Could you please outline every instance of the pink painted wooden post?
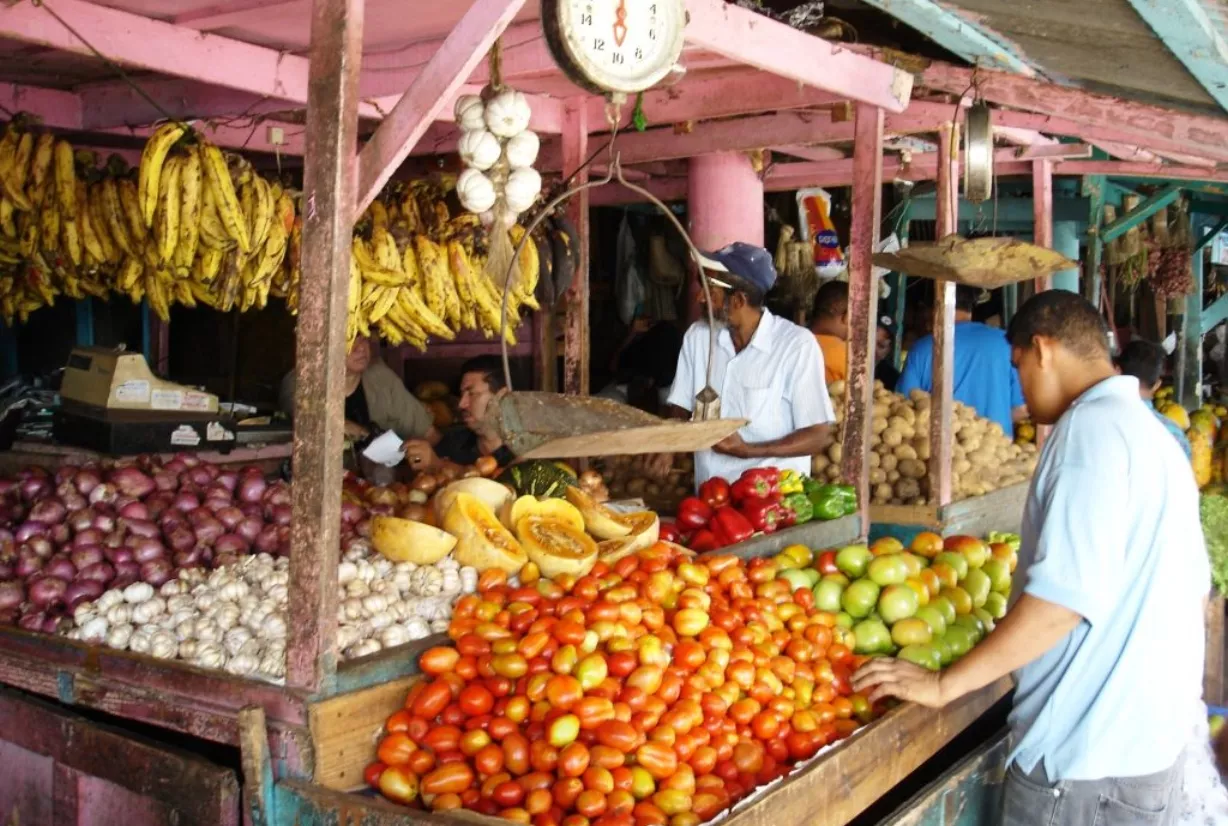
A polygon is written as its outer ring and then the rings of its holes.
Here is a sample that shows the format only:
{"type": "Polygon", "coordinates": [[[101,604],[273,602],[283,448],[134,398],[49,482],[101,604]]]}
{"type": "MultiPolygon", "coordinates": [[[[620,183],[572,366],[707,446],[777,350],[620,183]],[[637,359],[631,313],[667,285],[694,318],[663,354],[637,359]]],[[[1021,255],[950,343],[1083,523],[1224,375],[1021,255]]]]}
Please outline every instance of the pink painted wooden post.
{"type": "MultiPolygon", "coordinates": [[[[577,232],[580,251],[580,262],[572,286],[567,295],[564,336],[563,393],[588,395],[590,390],[589,349],[589,311],[590,293],[589,270],[590,265],[589,190],[584,190],[566,203],[567,215],[577,232]]],[[[569,175],[578,170],[588,157],[589,120],[587,106],[583,98],[567,100],[564,108],[563,153],[564,174],[569,175]]],[[[586,168],[574,179],[573,184],[578,185],[587,181],[588,173],[586,168]]]]}
{"type": "Polygon", "coordinates": [[[359,158],[359,178],[356,208],[359,213],[368,206],[443,108],[451,105],[454,95],[522,7],[526,0],[477,0],[470,7],[368,142],[364,145],[359,158]]]}
{"type": "MultiPolygon", "coordinates": [[[[688,171],[687,190],[689,229],[693,242],[699,250],[715,250],[736,241],[763,246],[764,240],[763,199],[763,182],[755,172],[747,156],[739,152],[720,152],[691,158],[688,171]]],[[[697,277],[689,280],[688,293],[688,322],[700,318],[699,297],[702,291],[697,277]]]]}
{"type": "MultiPolygon", "coordinates": [[[[954,332],[955,310],[955,286],[953,282],[936,281],[933,314],[933,353],[930,422],[930,452],[929,475],[931,503],[941,508],[952,501],[952,451],[954,332]]],[[[937,177],[936,236],[941,238],[956,231],[958,211],[958,124],[945,123],[940,127],[937,177]]]]}
{"type": "MultiPolygon", "coordinates": [[[[1051,249],[1053,245],[1053,160],[1037,160],[1032,165],[1034,233],[1034,244],[1051,249]]],[[[1052,285],[1052,278],[1048,276],[1035,279],[1035,288],[1037,292],[1050,289],[1052,285]]]]}
{"type": "Polygon", "coordinates": [[[862,522],[862,536],[868,535],[870,524],[870,410],[872,406],[874,361],[877,327],[878,290],[871,259],[878,236],[881,214],[883,127],[883,110],[866,104],[858,104],[856,114],[856,140],[854,146],[854,172],[850,237],[848,316],[849,335],[845,421],[843,435],[843,456],[842,479],[856,487],[862,522]]]}
{"type": "Polygon", "coordinates": [[[333,677],[337,665],[336,626],[341,481],[347,301],[354,206],[358,112],[358,77],[362,49],[363,0],[313,0],[304,202],[303,264],[296,332],[297,385],[295,398],[291,554],[291,599],[286,678],[286,686],[315,692],[333,677]]]}

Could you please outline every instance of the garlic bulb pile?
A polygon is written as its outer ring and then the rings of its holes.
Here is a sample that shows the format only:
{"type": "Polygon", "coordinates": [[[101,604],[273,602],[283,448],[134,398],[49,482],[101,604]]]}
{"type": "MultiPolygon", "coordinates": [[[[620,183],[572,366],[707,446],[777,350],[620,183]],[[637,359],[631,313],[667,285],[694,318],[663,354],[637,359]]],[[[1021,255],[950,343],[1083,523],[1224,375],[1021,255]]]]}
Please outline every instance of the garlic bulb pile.
{"type": "Polygon", "coordinates": [[[541,177],[532,167],[537,158],[540,147],[538,136],[528,129],[531,112],[526,96],[508,88],[484,102],[479,95],[465,95],[458,99],[455,108],[456,121],[464,132],[457,149],[466,168],[457,179],[457,193],[463,208],[481,216],[486,224],[493,220],[493,209],[502,197],[511,221],[531,207],[542,189],[541,177]],[[502,158],[507,160],[508,175],[490,174],[502,158]]]}
{"type": "MultiPolygon", "coordinates": [[[[65,633],[71,638],[166,659],[178,659],[196,666],[279,683],[284,680],[289,578],[288,559],[259,554],[209,572],[199,569],[185,569],[158,589],[141,582],[103,593],[96,601],[79,604],[65,633]]],[[[356,658],[446,630],[456,597],[477,590],[477,572],[448,557],[431,566],[392,562],[371,552],[363,543],[354,543],[339,566],[338,645],[343,659],[356,658]]]]}

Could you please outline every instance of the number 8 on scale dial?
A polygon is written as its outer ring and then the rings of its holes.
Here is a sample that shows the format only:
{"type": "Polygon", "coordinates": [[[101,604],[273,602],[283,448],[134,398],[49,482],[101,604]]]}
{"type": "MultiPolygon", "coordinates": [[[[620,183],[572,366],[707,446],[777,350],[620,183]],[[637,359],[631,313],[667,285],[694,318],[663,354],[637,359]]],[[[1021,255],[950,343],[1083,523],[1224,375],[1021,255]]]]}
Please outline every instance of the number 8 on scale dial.
{"type": "Polygon", "coordinates": [[[572,80],[585,89],[601,94],[612,93],[634,94],[650,88],[662,80],[674,67],[682,50],[686,15],[684,0],[541,0],[542,22],[548,45],[557,63],[572,80]]]}

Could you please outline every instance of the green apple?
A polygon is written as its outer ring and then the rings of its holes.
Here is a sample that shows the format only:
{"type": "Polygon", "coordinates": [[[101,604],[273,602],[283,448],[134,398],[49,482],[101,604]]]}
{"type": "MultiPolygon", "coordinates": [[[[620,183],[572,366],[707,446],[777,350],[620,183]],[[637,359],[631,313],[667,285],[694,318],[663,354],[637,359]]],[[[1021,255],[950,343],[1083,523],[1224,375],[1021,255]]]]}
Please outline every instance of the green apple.
{"type": "Polygon", "coordinates": [[[836,562],[838,569],[853,579],[863,577],[873,557],[867,546],[861,545],[851,545],[843,548],[837,553],[836,562]]]}
{"type": "Polygon", "coordinates": [[[867,575],[873,582],[881,587],[896,585],[902,585],[906,580],[909,574],[909,567],[900,554],[891,554],[874,558],[868,565],[867,575]]]}

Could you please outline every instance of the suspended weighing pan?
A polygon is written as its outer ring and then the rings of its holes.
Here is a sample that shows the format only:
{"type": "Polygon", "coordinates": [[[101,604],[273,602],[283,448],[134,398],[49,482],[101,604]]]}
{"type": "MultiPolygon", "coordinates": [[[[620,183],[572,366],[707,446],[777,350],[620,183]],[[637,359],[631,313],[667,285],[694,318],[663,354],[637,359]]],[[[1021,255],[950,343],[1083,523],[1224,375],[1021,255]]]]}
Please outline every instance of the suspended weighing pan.
{"type": "Polygon", "coordinates": [[[695,259],[707,302],[708,321],[710,334],[706,385],[696,397],[690,422],[663,419],[609,399],[556,393],[513,391],[506,337],[501,336],[505,383],[510,390],[490,414],[508,449],[520,458],[561,458],[699,451],[708,449],[749,423],[745,419],[720,419],[720,399],[711,383],[717,329],[711,312],[710,289],[699,253],[680,222],[662,202],[646,190],[624,180],[618,156],[613,151],[606,177],[570,188],[548,202],[527,227],[512,256],[504,282],[500,326],[507,327],[507,299],[524,244],[530,243],[534,229],[562,202],[584,190],[615,182],[646,198],[666,216],[682,236],[695,259]]]}
{"type": "Polygon", "coordinates": [[[987,237],[968,239],[952,234],[936,242],[916,243],[892,253],[877,253],[872,259],[874,265],[913,276],[948,281],[976,288],[991,289],[1028,280],[1048,277],[1058,272],[1078,268],[1079,264],[1050,249],[1007,237],[987,237]]]}

